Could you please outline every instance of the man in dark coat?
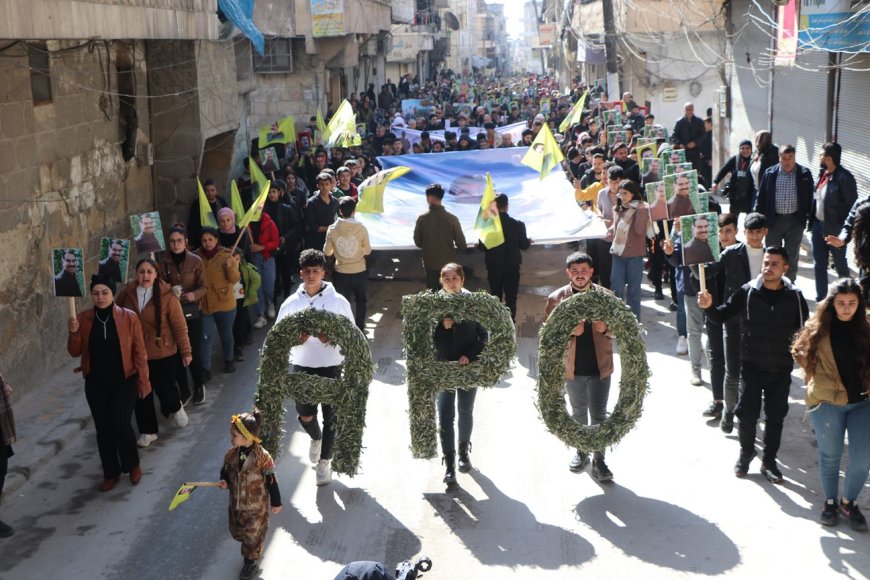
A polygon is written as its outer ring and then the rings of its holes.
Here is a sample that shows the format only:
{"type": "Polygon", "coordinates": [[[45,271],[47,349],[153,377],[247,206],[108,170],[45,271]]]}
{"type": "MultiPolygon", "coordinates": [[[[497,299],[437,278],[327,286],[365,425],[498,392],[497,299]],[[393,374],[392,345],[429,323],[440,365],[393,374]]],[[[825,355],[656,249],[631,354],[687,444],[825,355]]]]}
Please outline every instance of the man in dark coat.
{"type": "Polygon", "coordinates": [[[800,247],[812,207],[814,183],[810,170],[797,164],[795,160],[795,148],[791,145],[785,145],[780,150],[779,157],[780,163],[768,169],[761,178],[754,210],[765,215],[768,225],[768,234],[765,239],[765,246],[783,246],[789,255],[789,267],[787,275],[792,282],[796,280],[800,247]]]}
{"type": "Polygon", "coordinates": [[[516,320],[518,289],[520,277],[520,268],[522,261],[521,250],[526,250],[530,247],[531,241],[527,236],[524,223],[513,218],[508,215],[509,202],[506,194],[498,193],[494,199],[498,210],[505,242],[487,250],[480,240],[477,247],[485,251],[485,262],[487,269],[490,292],[500,300],[504,299],[505,303],[511,312],[512,318],[516,320]]]}
{"type": "Polygon", "coordinates": [[[688,101],[684,106],[684,116],[678,119],[675,124],[672,135],[671,140],[674,147],[685,149],[686,153],[686,160],[692,163],[694,168],[701,174],[703,168],[701,162],[701,140],[705,133],[704,121],[694,115],[694,104],[688,101]]]}

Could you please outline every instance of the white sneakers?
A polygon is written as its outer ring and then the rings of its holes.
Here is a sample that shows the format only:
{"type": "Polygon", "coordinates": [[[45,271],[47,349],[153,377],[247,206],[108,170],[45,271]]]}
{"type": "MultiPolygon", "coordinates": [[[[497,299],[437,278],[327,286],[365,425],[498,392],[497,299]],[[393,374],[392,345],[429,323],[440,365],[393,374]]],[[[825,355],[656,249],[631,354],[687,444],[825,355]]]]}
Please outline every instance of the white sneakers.
{"type": "Polygon", "coordinates": [[[322,439],[312,439],[310,443],[309,452],[309,458],[312,463],[317,464],[320,460],[321,451],[322,445],[322,439]]]}
{"type": "Polygon", "coordinates": [[[275,319],[276,317],[276,313],[274,304],[270,304],[267,309],[266,313],[266,317],[269,319],[275,319]]]}
{"type": "Polygon", "coordinates": [[[173,414],[173,418],[175,423],[178,428],[183,428],[188,425],[189,419],[185,411],[183,405],[177,412],[173,414]]]}
{"type": "Polygon", "coordinates": [[[676,355],[688,355],[688,349],[687,338],[684,336],[679,336],[678,341],[676,347],[676,355]]]}
{"type": "Polygon", "coordinates": [[[152,443],[158,439],[158,434],[153,434],[141,433],[137,441],[138,447],[143,448],[147,448],[152,443]]]}
{"type": "Polygon", "coordinates": [[[693,386],[700,386],[704,384],[701,374],[701,368],[693,366],[691,372],[691,381],[690,381],[693,386]]]}
{"type": "Polygon", "coordinates": [[[256,329],[261,329],[265,327],[268,323],[268,322],[265,317],[261,316],[260,316],[252,326],[256,329]]]}
{"type": "Polygon", "coordinates": [[[321,486],[325,485],[331,482],[332,477],[331,460],[326,459],[322,459],[317,462],[316,471],[316,485],[321,486]]]}

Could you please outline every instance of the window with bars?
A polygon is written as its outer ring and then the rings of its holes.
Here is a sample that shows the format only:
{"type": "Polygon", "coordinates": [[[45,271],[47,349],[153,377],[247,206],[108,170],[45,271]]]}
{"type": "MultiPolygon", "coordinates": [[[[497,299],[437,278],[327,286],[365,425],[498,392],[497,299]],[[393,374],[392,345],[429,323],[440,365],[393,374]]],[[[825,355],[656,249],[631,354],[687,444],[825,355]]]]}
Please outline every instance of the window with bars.
{"type": "Polygon", "coordinates": [[[264,74],[275,73],[293,73],[292,45],[292,40],[288,38],[275,37],[265,39],[265,48],[263,56],[253,52],[253,70],[258,73],[264,74]]]}

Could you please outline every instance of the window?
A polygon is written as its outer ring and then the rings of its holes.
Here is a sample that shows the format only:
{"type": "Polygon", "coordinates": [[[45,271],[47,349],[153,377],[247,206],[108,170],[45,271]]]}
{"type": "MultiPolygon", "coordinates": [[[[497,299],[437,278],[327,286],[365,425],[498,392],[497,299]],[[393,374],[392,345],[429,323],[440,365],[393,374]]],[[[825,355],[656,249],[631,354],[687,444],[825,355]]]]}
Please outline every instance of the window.
{"type": "Polygon", "coordinates": [[[262,56],[253,51],[253,68],[255,72],[267,74],[270,73],[288,73],[293,72],[292,47],[290,38],[267,38],[265,41],[265,50],[262,56]]]}
{"type": "Polygon", "coordinates": [[[52,92],[50,72],[50,61],[48,49],[44,42],[27,43],[28,64],[30,69],[30,76],[33,105],[48,104],[52,102],[52,92]]]}

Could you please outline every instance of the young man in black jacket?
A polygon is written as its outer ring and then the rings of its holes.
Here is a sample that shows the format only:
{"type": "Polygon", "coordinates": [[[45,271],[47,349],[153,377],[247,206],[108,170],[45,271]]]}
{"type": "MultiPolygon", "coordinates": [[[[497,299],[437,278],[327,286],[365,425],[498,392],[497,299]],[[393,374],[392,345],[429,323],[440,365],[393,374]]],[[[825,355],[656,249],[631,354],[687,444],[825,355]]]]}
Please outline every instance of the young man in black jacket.
{"type": "Polygon", "coordinates": [[[741,351],[742,373],[736,414],[739,419],[739,436],[741,451],[734,469],[736,477],[744,477],[755,454],[756,425],[761,411],[762,393],[764,397],[765,424],[764,445],[761,472],[771,483],[781,483],[784,479],[776,464],[776,456],[780,446],[783,422],[787,412],[793,360],[790,351],[792,335],[802,327],[808,316],[808,307],[800,290],[784,277],[788,270],[788,252],[780,247],[767,247],[763,257],[761,275],[742,286],[721,305],[714,308],[712,296],[707,292],[698,293],[698,304],[712,319],[721,323],[739,315],[741,319],[742,338],[741,351]]]}
{"type": "MultiPolygon", "coordinates": [[[[727,298],[760,274],[764,251],[763,241],[767,233],[766,217],[758,213],[749,213],[744,220],[744,235],[746,242],[739,242],[729,246],[721,253],[719,261],[708,265],[709,269],[718,276],[722,274],[722,297],[727,298]]],[[[725,366],[724,391],[724,410],[720,423],[720,430],[729,435],[733,430],[735,411],[738,395],[738,384],[740,376],[740,320],[733,318],[726,321],[724,325],[724,344],[725,366]]]]}

